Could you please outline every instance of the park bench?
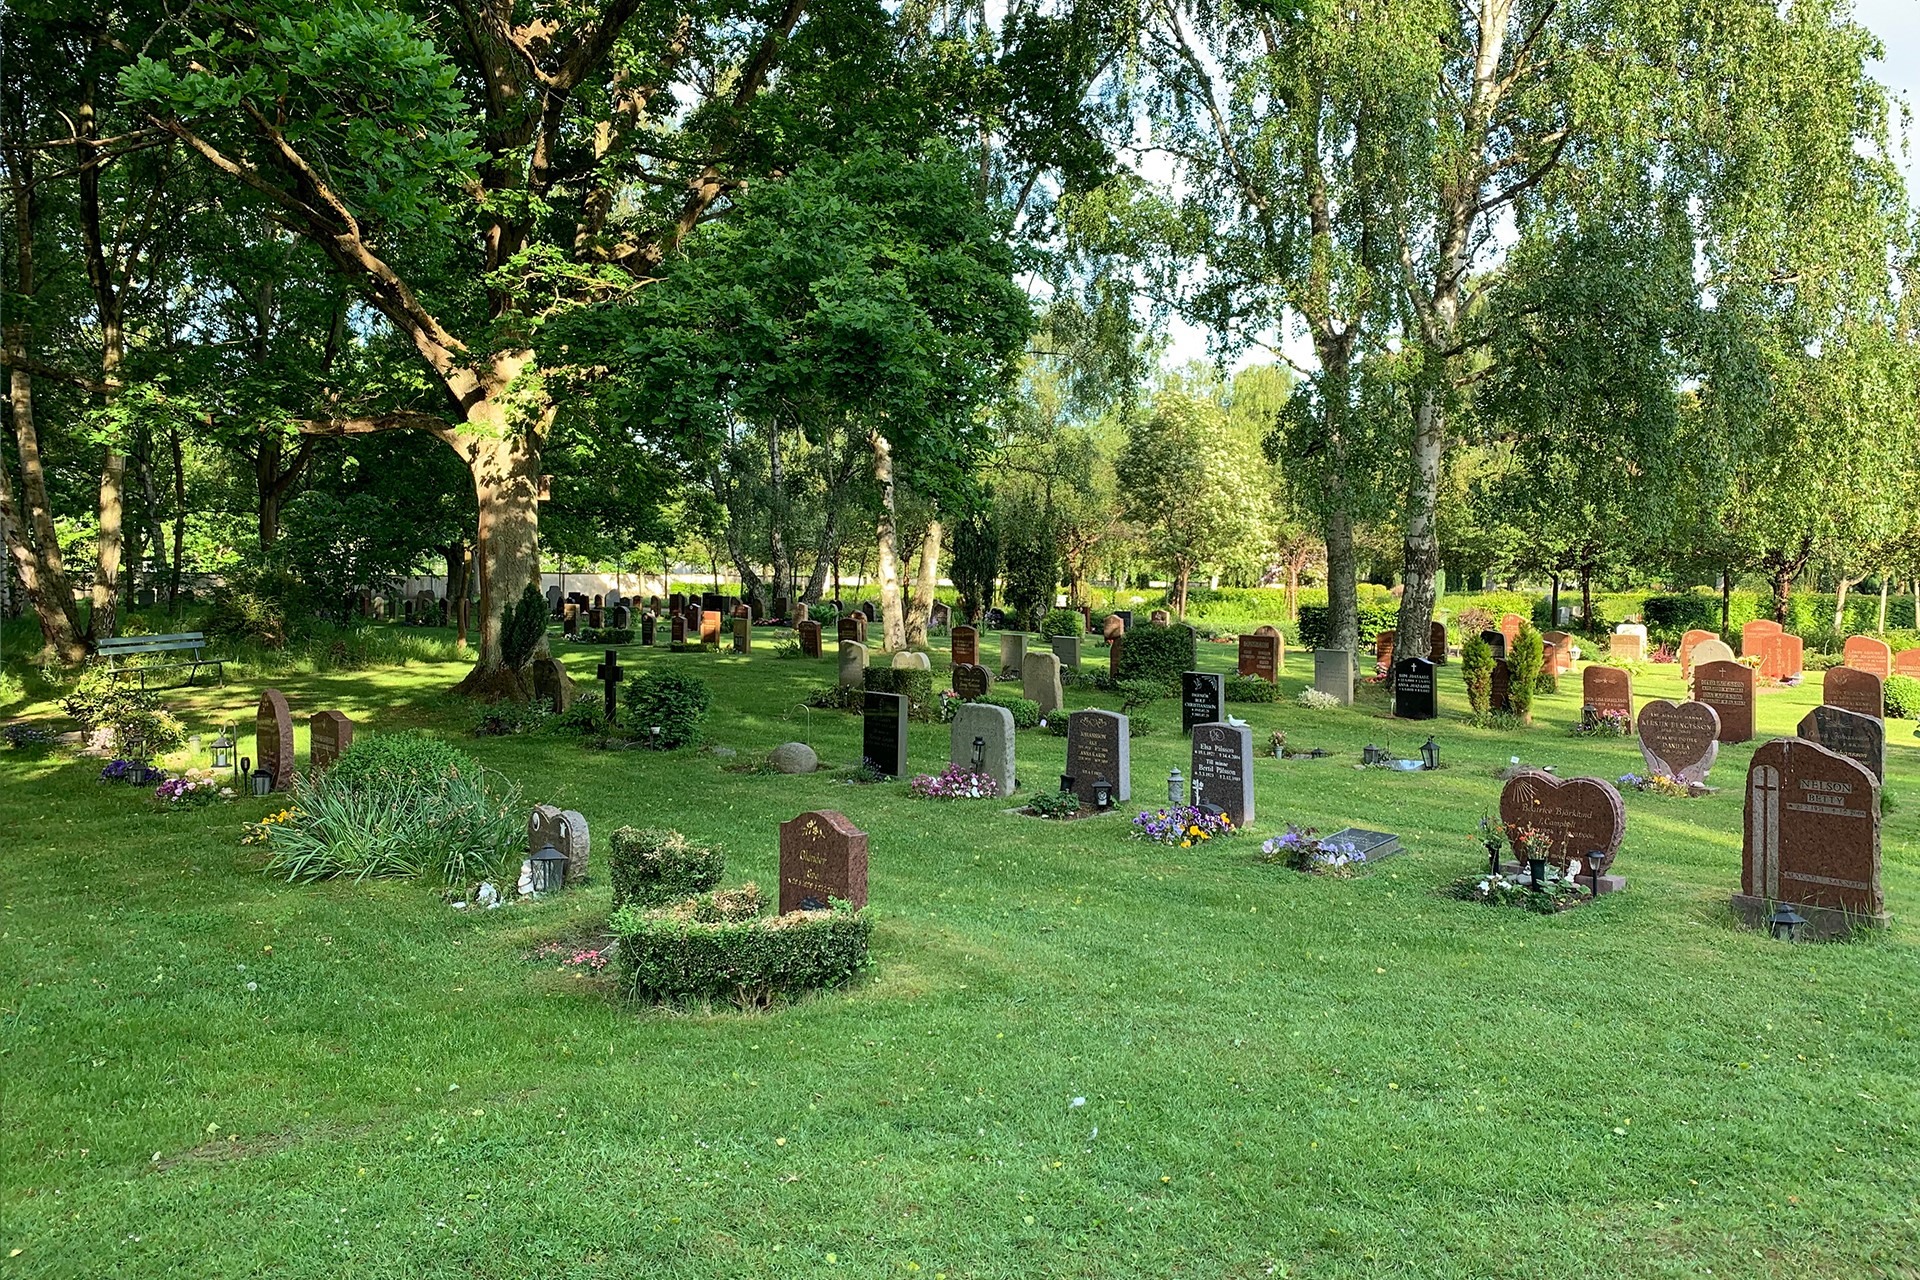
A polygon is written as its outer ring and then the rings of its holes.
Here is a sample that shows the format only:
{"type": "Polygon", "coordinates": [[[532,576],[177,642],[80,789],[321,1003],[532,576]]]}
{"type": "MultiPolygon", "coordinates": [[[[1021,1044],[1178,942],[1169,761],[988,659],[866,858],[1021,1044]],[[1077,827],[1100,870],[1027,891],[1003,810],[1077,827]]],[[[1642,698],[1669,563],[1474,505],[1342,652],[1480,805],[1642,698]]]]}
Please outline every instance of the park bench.
{"type": "Polygon", "coordinates": [[[145,677],[150,672],[188,668],[187,684],[191,685],[202,667],[211,668],[224,685],[223,660],[203,657],[204,636],[200,631],[167,635],[115,637],[98,642],[98,653],[107,660],[109,673],[115,681],[126,675],[138,673],[141,688],[145,689],[145,677]],[[130,657],[147,654],[172,654],[191,655],[169,662],[122,664],[130,657]]]}

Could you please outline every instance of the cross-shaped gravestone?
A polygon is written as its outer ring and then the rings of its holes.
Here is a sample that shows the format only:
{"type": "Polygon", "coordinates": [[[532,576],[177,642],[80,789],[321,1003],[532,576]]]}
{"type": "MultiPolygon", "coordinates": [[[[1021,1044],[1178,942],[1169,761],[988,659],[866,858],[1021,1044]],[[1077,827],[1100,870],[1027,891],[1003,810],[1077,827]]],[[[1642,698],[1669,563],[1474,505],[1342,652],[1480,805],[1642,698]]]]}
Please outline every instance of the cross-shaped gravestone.
{"type": "Polygon", "coordinates": [[[609,648],[605,653],[605,659],[596,669],[595,674],[602,680],[604,688],[605,716],[611,724],[616,718],[616,697],[619,682],[624,673],[617,659],[617,651],[609,648]]]}

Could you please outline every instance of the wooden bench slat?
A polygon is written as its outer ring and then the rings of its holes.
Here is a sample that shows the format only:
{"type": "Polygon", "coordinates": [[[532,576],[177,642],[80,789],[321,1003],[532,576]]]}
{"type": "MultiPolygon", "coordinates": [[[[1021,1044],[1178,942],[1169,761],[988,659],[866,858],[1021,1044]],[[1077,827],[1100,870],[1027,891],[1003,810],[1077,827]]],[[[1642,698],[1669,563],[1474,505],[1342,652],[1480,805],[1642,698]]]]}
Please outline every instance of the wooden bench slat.
{"type": "Polygon", "coordinates": [[[180,633],[172,635],[116,637],[100,641],[98,646],[101,651],[140,651],[172,648],[199,647],[205,643],[203,633],[180,633]]]}

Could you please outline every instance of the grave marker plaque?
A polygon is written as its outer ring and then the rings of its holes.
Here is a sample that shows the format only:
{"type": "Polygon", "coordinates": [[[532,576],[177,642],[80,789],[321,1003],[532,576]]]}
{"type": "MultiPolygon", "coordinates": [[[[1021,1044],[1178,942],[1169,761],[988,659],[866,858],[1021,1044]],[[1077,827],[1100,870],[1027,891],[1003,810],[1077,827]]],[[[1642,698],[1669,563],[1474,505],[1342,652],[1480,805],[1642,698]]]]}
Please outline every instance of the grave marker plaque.
{"type": "Polygon", "coordinates": [[[278,689],[268,688],[261,694],[256,715],[256,770],[265,769],[272,777],[271,789],[276,792],[291,788],[295,770],[294,740],[289,707],[283,694],[278,689]]]}
{"type": "Polygon", "coordinates": [[[978,632],[976,628],[965,624],[953,627],[951,634],[951,660],[955,665],[978,664],[978,632]]]}
{"type": "Polygon", "coordinates": [[[1314,689],[1334,698],[1342,705],[1351,705],[1353,700],[1353,663],[1350,651],[1343,649],[1314,649],[1314,689]]]}
{"type": "Polygon", "coordinates": [[[1815,708],[1802,719],[1796,730],[1798,736],[1858,762],[1872,772],[1877,783],[1885,785],[1885,722],[1881,718],[1864,715],[1835,706],[1823,705],[1815,708]]]}
{"type": "Polygon", "coordinates": [[[1624,715],[1629,726],[1633,723],[1632,678],[1630,673],[1622,669],[1590,665],[1583,670],[1582,691],[1582,704],[1598,713],[1614,712],[1624,715]]]}
{"type": "Polygon", "coordinates": [[[900,777],[907,773],[907,736],[909,701],[905,695],[869,691],[864,694],[862,751],[863,760],[886,777],[900,777]]]}
{"type": "Polygon", "coordinates": [[[1507,639],[1504,633],[1498,630],[1489,630],[1481,632],[1481,637],[1489,646],[1495,663],[1504,663],[1507,655],[1507,639]]]}
{"type": "Polygon", "coordinates": [[[1543,669],[1556,676],[1570,674],[1573,668],[1572,637],[1566,632],[1556,630],[1543,634],[1543,669]]]}
{"type": "Polygon", "coordinates": [[[1754,753],[1748,769],[1741,892],[1732,897],[1733,908],[1751,923],[1764,924],[1774,903],[1792,903],[1808,920],[1813,937],[1829,937],[1846,932],[1855,921],[1886,924],[1880,872],[1880,798],[1875,779],[1867,768],[1818,744],[1795,738],[1768,741],[1754,753]]]}
{"type": "MultiPolygon", "coordinates": [[[[993,778],[1001,797],[1011,796],[1016,786],[1015,759],[1015,729],[1010,710],[990,704],[970,703],[956,708],[950,730],[950,764],[973,768],[975,738],[981,739],[979,771],[993,778]]],[[[971,669],[985,672],[976,665],[971,669]]]]}
{"type": "Polygon", "coordinates": [[[1754,720],[1757,683],[1755,670],[1732,660],[1715,660],[1698,665],[1693,676],[1697,700],[1713,708],[1720,718],[1719,740],[1723,743],[1743,743],[1754,737],[1754,720]]]}
{"type": "Polygon", "coordinates": [[[684,651],[687,641],[687,621],[684,613],[676,612],[670,618],[670,643],[675,652],[684,651]]]}
{"type": "Polygon", "coordinates": [[[1192,729],[1191,776],[1198,801],[1219,806],[1236,829],[1246,829],[1255,819],[1252,733],[1248,726],[1236,726],[1223,723],[1203,723],[1192,729]]]}
{"type": "Polygon", "coordinates": [[[866,643],[867,620],[856,612],[840,616],[837,628],[837,639],[842,643],[853,642],[862,644],[866,643]]]}
{"type": "Polygon", "coordinates": [[[952,689],[958,696],[969,701],[974,701],[985,697],[993,686],[993,677],[986,667],[976,663],[968,664],[956,664],[952,670],[952,689]]]}
{"type": "Polygon", "coordinates": [[[1074,793],[1085,805],[1092,806],[1095,800],[1094,784],[1103,779],[1110,785],[1112,802],[1117,805],[1130,800],[1130,742],[1127,716],[1110,711],[1092,709],[1073,712],[1069,719],[1066,772],[1074,781],[1074,793]]]}
{"type": "Polygon", "coordinates": [[[1182,674],[1182,733],[1191,734],[1197,725],[1225,721],[1224,680],[1219,674],[1188,671],[1182,674]]]}
{"type": "Polygon", "coordinates": [[[1697,702],[1674,703],[1666,700],[1651,700],[1639,712],[1638,727],[1640,746],[1650,772],[1674,777],[1687,782],[1703,784],[1715,760],[1721,738],[1719,716],[1713,707],[1697,702]]]}
{"type": "Polygon", "coordinates": [[[1846,667],[1837,667],[1824,672],[1822,703],[1884,720],[1884,682],[1881,677],[1865,671],[1846,667]]]}
{"type": "Polygon", "coordinates": [[[1238,650],[1237,674],[1244,676],[1255,676],[1277,684],[1280,642],[1277,636],[1264,636],[1256,633],[1237,636],[1238,650]]]}
{"type": "Polygon", "coordinates": [[[316,775],[322,773],[351,745],[355,723],[343,713],[336,710],[315,712],[309,719],[310,737],[310,771],[316,775]]]}
{"type": "Polygon", "coordinates": [[[1052,651],[1059,661],[1063,670],[1078,675],[1081,668],[1081,650],[1082,636],[1053,636],[1050,641],[1052,651]]]}
{"type": "Polygon", "coordinates": [[[1637,663],[1645,660],[1645,637],[1640,634],[1616,632],[1609,639],[1609,652],[1611,656],[1621,661],[1637,663]]]}
{"type": "Polygon", "coordinates": [[[657,620],[655,613],[650,609],[642,612],[640,620],[640,639],[643,647],[650,647],[656,644],[657,620]]]}
{"type": "Polygon", "coordinates": [[[1428,659],[1411,657],[1394,664],[1392,668],[1393,698],[1394,715],[1399,718],[1432,719],[1437,716],[1437,685],[1435,664],[1428,659]]]}
{"type": "Polygon", "coordinates": [[[700,639],[703,647],[717,650],[720,641],[721,621],[721,613],[717,610],[707,610],[703,608],[701,616],[700,639]]]}
{"type": "Polygon", "coordinates": [[[732,648],[735,653],[746,654],[751,650],[752,623],[749,617],[736,614],[732,622],[732,648]]]}
{"type": "Polygon", "coordinates": [[[1901,651],[1893,657],[1893,673],[1920,678],[1920,646],[1901,651]]]}
{"type": "Polygon", "coordinates": [[[840,812],[827,810],[803,813],[779,826],[779,914],[828,908],[830,899],[843,899],[859,910],[867,904],[868,838],[840,812]]]}
{"type": "Polygon", "coordinates": [[[528,856],[536,854],[549,845],[567,857],[566,881],[576,883],[588,874],[591,842],[587,820],[578,811],[562,810],[550,804],[536,804],[532,809],[528,823],[528,856]]]}
{"type": "Polygon", "coordinates": [[[1397,636],[1395,632],[1389,630],[1377,633],[1375,643],[1376,670],[1383,673],[1390,672],[1393,666],[1394,655],[1397,636]]]}
{"type": "Polygon", "coordinates": [[[1680,642],[1679,659],[1683,679],[1690,678],[1694,662],[1694,650],[1700,644],[1710,640],[1718,640],[1717,633],[1699,629],[1693,629],[1685,632],[1680,642]]]}
{"type": "Polygon", "coordinates": [[[1517,640],[1519,634],[1526,620],[1514,613],[1509,612],[1502,616],[1498,628],[1504,639],[1506,649],[1510,649],[1517,640]]]}
{"type": "Polygon", "coordinates": [[[1883,680],[1893,673],[1891,647],[1884,641],[1873,637],[1854,636],[1847,639],[1843,648],[1843,661],[1847,668],[1875,675],[1883,680]]]}

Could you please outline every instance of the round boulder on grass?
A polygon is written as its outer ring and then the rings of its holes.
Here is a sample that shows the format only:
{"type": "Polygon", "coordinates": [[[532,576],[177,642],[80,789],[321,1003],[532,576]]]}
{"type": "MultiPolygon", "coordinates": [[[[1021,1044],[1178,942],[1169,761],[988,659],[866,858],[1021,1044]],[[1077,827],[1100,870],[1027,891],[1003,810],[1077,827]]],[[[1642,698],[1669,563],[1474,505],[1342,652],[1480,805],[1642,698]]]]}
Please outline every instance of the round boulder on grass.
{"type": "Polygon", "coordinates": [[[819,761],[814,749],[804,743],[788,742],[774,749],[769,756],[770,765],[776,772],[784,774],[806,774],[818,771],[819,761]]]}

